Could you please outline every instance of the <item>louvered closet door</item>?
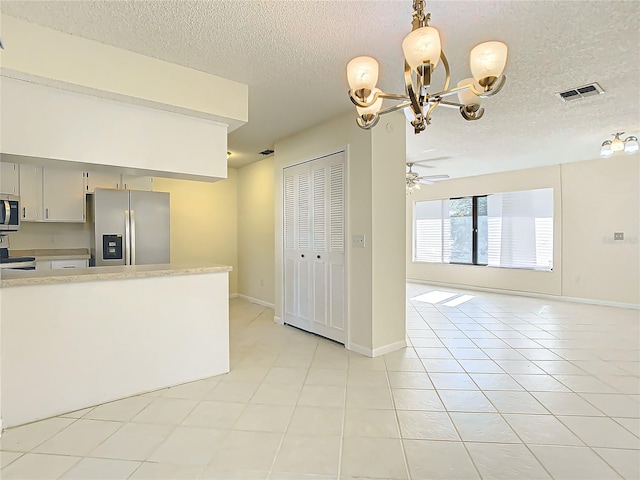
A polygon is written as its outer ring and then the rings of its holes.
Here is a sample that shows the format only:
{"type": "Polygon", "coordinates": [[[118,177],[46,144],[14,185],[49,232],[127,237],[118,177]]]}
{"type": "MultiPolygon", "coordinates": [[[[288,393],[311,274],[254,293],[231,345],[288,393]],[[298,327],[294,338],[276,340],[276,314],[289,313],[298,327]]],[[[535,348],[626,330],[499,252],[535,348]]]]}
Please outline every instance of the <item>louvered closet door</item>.
{"type": "Polygon", "coordinates": [[[309,322],[311,317],[311,288],[310,284],[311,270],[311,244],[310,173],[307,165],[289,168],[285,170],[284,185],[284,213],[285,265],[284,269],[285,285],[285,318],[292,318],[303,323],[309,322]]]}
{"type": "Polygon", "coordinates": [[[285,323],[289,324],[343,343],[346,337],[345,332],[346,307],[345,298],[346,275],[345,264],[345,153],[339,153],[297,166],[285,169],[284,182],[284,230],[285,323]]]}

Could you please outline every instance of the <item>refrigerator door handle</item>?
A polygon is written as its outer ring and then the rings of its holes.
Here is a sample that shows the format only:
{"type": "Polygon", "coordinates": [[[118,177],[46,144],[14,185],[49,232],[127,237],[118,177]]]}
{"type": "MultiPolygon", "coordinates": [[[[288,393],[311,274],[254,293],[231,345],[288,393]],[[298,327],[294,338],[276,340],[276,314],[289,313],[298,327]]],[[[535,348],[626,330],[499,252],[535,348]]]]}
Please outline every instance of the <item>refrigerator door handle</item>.
{"type": "Polygon", "coordinates": [[[131,229],[131,265],[136,265],[136,239],[135,232],[136,234],[135,217],[135,211],[130,209],[131,229]]]}
{"type": "Polygon", "coordinates": [[[125,259],[125,265],[131,265],[130,256],[130,211],[125,209],[125,237],[124,241],[125,259]]]}

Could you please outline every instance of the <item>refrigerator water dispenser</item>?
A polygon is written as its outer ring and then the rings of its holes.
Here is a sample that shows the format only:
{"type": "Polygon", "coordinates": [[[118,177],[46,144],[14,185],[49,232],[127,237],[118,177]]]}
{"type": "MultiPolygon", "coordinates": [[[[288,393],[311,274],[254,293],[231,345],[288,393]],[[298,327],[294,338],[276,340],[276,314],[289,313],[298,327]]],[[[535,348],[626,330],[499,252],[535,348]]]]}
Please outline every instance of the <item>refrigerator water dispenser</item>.
{"type": "Polygon", "coordinates": [[[123,259],[123,238],[121,234],[105,234],[102,241],[103,245],[103,260],[119,260],[123,259]]]}

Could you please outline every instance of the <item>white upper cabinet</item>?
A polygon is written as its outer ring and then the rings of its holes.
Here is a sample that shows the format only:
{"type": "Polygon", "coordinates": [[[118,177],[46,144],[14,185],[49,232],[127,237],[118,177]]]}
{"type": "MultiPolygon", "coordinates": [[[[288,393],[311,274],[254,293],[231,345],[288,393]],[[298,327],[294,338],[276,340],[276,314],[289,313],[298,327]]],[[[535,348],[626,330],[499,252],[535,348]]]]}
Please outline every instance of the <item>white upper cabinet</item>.
{"type": "Polygon", "coordinates": [[[20,181],[21,203],[21,219],[24,221],[43,221],[43,204],[42,202],[43,186],[42,182],[43,178],[43,167],[21,164],[19,169],[20,173],[19,177],[20,181]]]}
{"type": "Polygon", "coordinates": [[[120,173],[116,173],[97,171],[87,171],[85,174],[85,193],[93,193],[96,188],[114,189],[118,189],[122,188],[121,177],[120,173]]]}
{"type": "Polygon", "coordinates": [[[48,167],[44,167],[43,182],[43,196],[44,220],[52,222],[85,222],[85,214],[84,176],[82,171],[48,167]]]}
{"type": "Polygon", "coordinates": [[[20,168],[21,216],[22,221],[69,222],[85,222],[84,176],[81,170],[74,170],[51,167],[45,167],[22,164],[20,168]]]}
{"type": "Polygon", "coordinates": [[[122,179],[123,189],[134,190],[153,191],[153,177],[142,176],[122,175],[122,179]]]}
{"type": "Polygon", "coordinates": [[[0,193],[6,194],[19,195],[19,166],[14,163],[8,163],[2,162],[0,165],[0,193]]]}

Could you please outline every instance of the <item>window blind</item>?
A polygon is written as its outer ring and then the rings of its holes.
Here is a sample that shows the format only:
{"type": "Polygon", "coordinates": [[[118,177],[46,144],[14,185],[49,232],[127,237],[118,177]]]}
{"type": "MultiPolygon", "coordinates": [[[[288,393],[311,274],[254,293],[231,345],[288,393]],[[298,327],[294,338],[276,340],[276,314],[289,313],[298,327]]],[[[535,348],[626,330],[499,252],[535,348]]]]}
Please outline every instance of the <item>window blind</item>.
{"type": "Polygon", "coordinates": [[[414,261],[419,262],[425,262],[448,263],[450,255],[450,244],[451,232],[449,216],[449,200],[434,200],[430,201],[416,202],[414,209],[415,214],[414,229],[414,261]]]}
{"type": "Polygon", "coordinates": [[[487,206],[488,222],[488,265],[493,266],[529,269],[542,269],[551,270],[553,266],[553,188],[500,193],[488,196],[487,206]]]}

